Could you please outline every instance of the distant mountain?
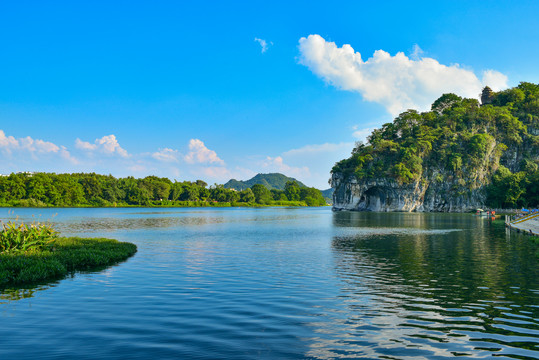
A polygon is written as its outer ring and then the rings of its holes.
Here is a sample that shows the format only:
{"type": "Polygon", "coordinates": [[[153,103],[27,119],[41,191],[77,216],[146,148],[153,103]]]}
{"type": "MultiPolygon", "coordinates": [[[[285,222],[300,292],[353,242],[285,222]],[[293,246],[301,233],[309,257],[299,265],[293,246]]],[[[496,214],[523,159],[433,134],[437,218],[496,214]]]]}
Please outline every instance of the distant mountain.
{"type": "Polygon", "coordinates": [[[279,173],[270,173],[268,174],[258,174],[252,178],[248,180],[244,181],[233,179],[224,184],[224,188],[234,189],[240,191],[251,187],[255,184],[261,184],[270,189],[284,190],[285,186],[288,181],[293,181],[297,182],[300,187],[307,187],[303,183],[293,178],[284,175],[279,173]]]}
{"type": "Polygon", "coordinates": [[[332,188],[330,188],[326,190],[322,190],[321,192],[323,196],[329,204],[332,204],[333,202],[333,197],[334,189],[332,188]]]}

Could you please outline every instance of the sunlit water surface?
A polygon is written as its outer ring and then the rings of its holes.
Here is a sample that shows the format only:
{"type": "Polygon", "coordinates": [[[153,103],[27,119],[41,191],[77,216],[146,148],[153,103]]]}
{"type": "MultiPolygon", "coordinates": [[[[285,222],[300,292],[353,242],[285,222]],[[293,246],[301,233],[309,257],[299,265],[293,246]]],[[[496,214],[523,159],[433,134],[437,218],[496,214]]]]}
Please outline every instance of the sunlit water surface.
{"type": "Polygon", "coordinates": [[[502,222],[493,222],[465,214],[404,214],[331,212],[330,208],[196,209],[9,209],[0,209],[0,219],[32,220],[32,214],[40,220],[51,220],[63,235],[104,237],[133,242],[138,246],[138,253],[128,261],[99,272],[79,273],[68,279],[24,290],[6,290],[0,296],[0,359],[117,359],[242,359],[337,358],[440,359],[458,357],[539,359],[539,263],[530,237],[506,232],[502,222]]]}

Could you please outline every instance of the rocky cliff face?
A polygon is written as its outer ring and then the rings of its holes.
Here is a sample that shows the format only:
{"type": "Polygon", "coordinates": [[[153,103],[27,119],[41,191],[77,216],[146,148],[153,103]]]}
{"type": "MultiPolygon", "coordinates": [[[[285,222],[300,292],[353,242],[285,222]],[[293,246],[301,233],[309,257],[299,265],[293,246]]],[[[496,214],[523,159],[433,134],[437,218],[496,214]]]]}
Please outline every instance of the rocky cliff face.
{"type": "Polygon", "coordinates": [[[390,212],[468,212],[485,206],[487,196],[485,187],[501,162],[508,167],[515,166],[521,157],[519,149],[509,149],[505,153],[506,159],[501,161],[500,155],[496,151],[496,143],[492,142],[480,162],[473,165],[470,164],[457,173],[441,168],[426,168],[417,180],[408,184],[401,184],[392,177],[376,178],[367,178],[359,179],[353,175],[347,177],[340,173],[336,172],[332,174],[331,185],[335,189],[333,197],[333,210],[371,211],[390,212]]]}
{"type": "Polygon", "coordinates": [[[483,160],[473,166],[465,167],[462,172],[457,173],[441,168],[434,169],[426,168],[419,179],[409,184],[399,184],[394,178],[368,178],[358,179],[353,175],[346,177],[341,173],[332,173],[331,185],[335,190],[333,197],[333,210],[373,211],[390,212],[394,211],[409,212],[466,212],[485,207],[487,195],[485,187],[490,181],[490,177],[497,169],[500,163],[508,167],[516,166],[521,157],[520,151],[516,149],[508,149],[505,153],[505,159],[501,159],[496,150],[496,143],[492,142],[489,146],[483,160]]]}
{"type": "Polygon", "coordinates": [[[458,193],[451,189],[456,185],[451,182],[440,183],[425,181],[425,180],[405,185],[399,185],[395,180],[386,178],[359,180],[353,178],[345,180],[341,174],[334,174],[331,179],[332,185],[335,189],[333,197],[333,210],[373,211],[388,212],[392,211],[413,212],[464,212],[473,210],[479,207],[483,207],[486,199],[485,191],[480,188],[463,193],[458,193]]]}

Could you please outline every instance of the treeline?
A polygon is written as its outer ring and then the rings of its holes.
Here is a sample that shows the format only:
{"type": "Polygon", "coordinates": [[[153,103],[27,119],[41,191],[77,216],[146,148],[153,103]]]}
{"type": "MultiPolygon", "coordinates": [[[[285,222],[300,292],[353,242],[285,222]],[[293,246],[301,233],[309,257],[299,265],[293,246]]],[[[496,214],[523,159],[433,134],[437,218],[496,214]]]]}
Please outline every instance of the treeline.
{"type": "Polygon", "coordinates": [[[303,188],[294,182],[287,183],[284,190],[269,190],[263,185],[257,184],[248,189],[237,191],[216,184],[211,186],[201,180],[177,182],[166,178],[151,176],[140,179],[132,177],[120,178],[92,173],[60,174],[48,173],[39,173],[31,174],[20,173],[0,177],[0,206],[40,207],[42,206],[69,207],[156,206],[255,206],[272,205],[295,206],[321,206],[326,204],[321,192],[314,188],[303,188]]]}
{"type": "Polygon", "coordinates": [[[481,100],[462,98],[454,94],[444,94],[432,104],[431,111],[421,113],[414,110],[403,112],[390,123],[385,124],[370,135],[367,144],[358,143],[350,158],[338,162],[332,169],[332,173],[359,179],[372,178],[391,178],[402,184],[426,182],[431,184],[446,183],[452,184],[451,191],[456,194],[467,194],[473,189],[482,188],[486,190],[488,206],[496,207],[539,206],[539,85],[523,82],[519,86],[495,93],[487,86],[483,91],[481,100]]]}

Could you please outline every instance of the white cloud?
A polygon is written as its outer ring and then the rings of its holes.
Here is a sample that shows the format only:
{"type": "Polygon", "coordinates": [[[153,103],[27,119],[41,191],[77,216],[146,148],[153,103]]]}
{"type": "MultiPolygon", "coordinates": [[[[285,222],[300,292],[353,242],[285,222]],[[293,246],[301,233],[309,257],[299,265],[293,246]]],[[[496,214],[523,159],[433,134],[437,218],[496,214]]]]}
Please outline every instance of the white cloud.
{"type": "Polygon", "coordinates": [[[0,147],[4,152],[11,153],[11,151],[18,148],[19,146],[19,142],[12,136],[6,136],[3,130],[0,130],[0,147]]]}
{"type": "Polygon", "coordinates": [[[261,47],[261,53],[265,53],[268,49],[270,45],[271,47],[273,44],[273,42],[269,42],[269,44],[266,40],[259,38],[255,37],[254,40],[255,41],[259,43],[261,47]]]}
{"type": "Polygon", "coordinates": [[[12,136],[6,136],[4,131],[0,129],[0,148],[5,152],[10,153],[16,150],[22,151],[26,151],[32,153],[57,153],[60,151],[60,147],[54,143],[38,139],[34,139],[29,136],[22,138],[17,139],[12,136]]]}
{"type": "Polygon", "coordinates": [[[482,82],[485,86],[489,86],[490,87],[495,91],[506,88],[508,80],[507,76],[499,72],[492,70],[487,70],[483,72],[482,82]]]}
{"type": "Polygon", "coordinates": [[[223,160],[218,157],[215,151],[208,149],[202,141],[198,139],[191,139],[189,143],[189,152],[184,158],[185,161],[190,164],[203,163],[212,163],[223,165],[225,164],[223,160]]]}
{"type": "Polygon", "coordinates": [[[491,69],[484,72],[482,81],[471,71],[454,64],[449,66],[441,64],[436,60],[428,57],[421,57],[422,52],[417,45],[414,49],[411,59],[401,52],[393,56],[382,50],[375,51],[372,57],[363,62],[360,52],[355,52],[350,45],[346,44],[339,48],[334,42],[329,42],[318,35],[310,35],[306,38],[302,37],[299,41],[300,54],[299,63],[306,66],[315,74],[320,77],[326,82],[342,90],[359,92],[365,100],[382,104],[393,116],[409,108],[428,110],[431,103],[444,93],[452,92],[461,96],[477,98],[483,86],[488,85],[495,91],[507,87],[507,76],[491,69]]]}
{"type": "MultiPolygon", "coordinates": [[[[14,152],[21,156],[25,153],[30,155],[33,160],[43,160],[43,158],[38,157],[38,155],[49,154],[56,154],[73,164],[77,164],[78,160],[72,156],[66,147],[57,145],[53,143],[39,139],[34,139],[29,136],[17,139],[12,136],[7,136],[3,130],[0,130],[0,150],[5,154],[11,155],[14,152]]],[[[24,159],[18,157],[19,161],[24,159]]]]}
{"type": "Polygon", "coordinates": [[[82,150],[89,150],[87,151],[95,150],[97,147],[97,145],[87,142],[83,141],[78,138],[75,141],[75,147],[82,150]]]}
{"type": "Polygon", "coordinates": [[[56,145],[50,142],[45,141],[37,139],[35,140],[28,136],[27,137],[19,139],[19,148],[27,150],[31,152],[46,153],[52,153],[50,152],[56,153],[61,149],[56,145]]]}
{"type": "Polygon", "coordinates": [[[75,147],[82,150],[89,151],[98,151],[105,154],[112,155],[116,154],[124,158],[129,156],[128,152],[120,146],[116,138],[116,136],[111,134],[95,140],[93,144],[85,141],[81,141],[78,137],[75,142],[75,147]]]}
{"type": "Polygon", "coordinates": [[[159,151],[155,152],[151,155],[152,157],[153,158],[159,161],[166,162],[178,162],[179,151],[168,148],[163,148],[165,149],[159,149],[159,151]]]}
{"type": "Polygon", "coordinates": [[[305,166],[301,167],[293,167],[288,165],[284,163],[283,158],[279,156],[273,158],[268,156],[262,164],[262,167],[272,172],[279,172],[284,174],[288,176],[306,178],[310,177],[310,172],[309,168],[305,166]]]}

